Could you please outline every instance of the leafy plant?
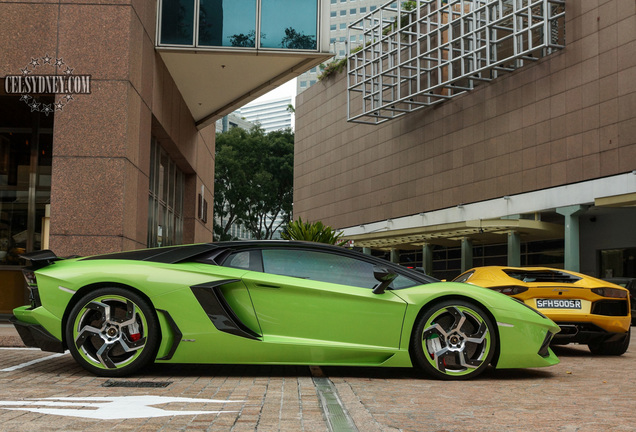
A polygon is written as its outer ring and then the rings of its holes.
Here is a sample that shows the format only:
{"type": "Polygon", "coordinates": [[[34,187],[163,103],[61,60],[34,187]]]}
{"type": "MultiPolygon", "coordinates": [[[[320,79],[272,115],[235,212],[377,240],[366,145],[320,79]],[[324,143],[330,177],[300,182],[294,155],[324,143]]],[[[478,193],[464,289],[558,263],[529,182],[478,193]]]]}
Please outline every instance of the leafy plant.
{"type": "MultiPolygon", "coordinates": [[[[329,63],[319,65],[322,72],[318,77],[319,80],[322,80],[342,71],[346,66],[348,57],[342,59],[333,61],[329,63]]],[[[363,46],[361,45],[352,50],[351,53],[352,55],[362,50],[363,46]]],[[[369,46],[369,43],[365,44],[369,46]]]]}
{"type": "Polygon", "coordinates": [[[303,222],[300,217],[298,220],[289,222],[281,234],[281,238],[288,240],[296,240],[316,242],[343,246],[347,242],[339,240],[343,236],[342,232],[338,233],[329,226],[324,225],[322,222],[303,222]]]}

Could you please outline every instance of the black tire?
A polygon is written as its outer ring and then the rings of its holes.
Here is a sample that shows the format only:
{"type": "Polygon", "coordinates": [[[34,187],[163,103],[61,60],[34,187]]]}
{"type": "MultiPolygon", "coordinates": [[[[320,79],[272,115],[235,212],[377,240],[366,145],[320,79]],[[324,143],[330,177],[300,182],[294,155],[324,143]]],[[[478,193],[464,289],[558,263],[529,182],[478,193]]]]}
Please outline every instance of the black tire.
{"type": "Polygon", "coordinates": [[[66,344],[74,359],[85,369],[99,376],[120,377],[131,374],[155,359],[161,337],[156,313],[146,300],[134,292],[120,287],[98,288],[81,297],[72,309],[67,320],[65,331],[66,344]]]}
{"type": "Polygon", "coordinates": [[[411,338],[411,356],[414,365],[427,374],[435,378],[447,380],[461,380],[474,378],[480,374],[488,367],[495,353],[498,340],[494,326],[488,315],[479,307],[466,301],[458,300],[448,300],[430,306],[416,321],[411,338]]]}
{"type": "Polygon", "coordinates": [[[617,341],[609,342],[594,343],[588,344],[588,346],[591,352],[596,355],[605,355],[618,356],[624,354],[627,350],[629,346],[631,335],[631,326],[625,336],[617,341]]]}

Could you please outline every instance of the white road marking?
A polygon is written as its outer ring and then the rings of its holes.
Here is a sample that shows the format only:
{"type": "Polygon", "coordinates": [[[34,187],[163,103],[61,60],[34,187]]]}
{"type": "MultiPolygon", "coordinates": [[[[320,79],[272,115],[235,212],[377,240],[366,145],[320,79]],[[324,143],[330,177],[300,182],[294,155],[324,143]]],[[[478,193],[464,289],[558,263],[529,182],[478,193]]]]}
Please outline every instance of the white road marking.
{"type": "Polygon", "coordinates": [[[17,370],[35,364],[55,358],[65,355],[67,353],[58,353],[53,355],[42,358],[37,359],[29,362],[24,363],[11,367],[3,369],[0,369],[0,372],[9,372],[17,370]]]}
{"type": "Polygon", "coordinates": [[[239,412],[237,411],[224,411],[220,410],[208,411],[199,410],[193,411],[176,411],[152,407],[156,405],[175,403],[220,404],[235,403],[246,403],[241,400],[226,400],[206,399],[154,396],[148,395],[144,396],[102,397],[56,397],[40,399],[31,399],[19,401],[0,401],[0,409],[29,411],[44,414],[106,420],[163,417],[181,415],[213,415],[239,412]]]}

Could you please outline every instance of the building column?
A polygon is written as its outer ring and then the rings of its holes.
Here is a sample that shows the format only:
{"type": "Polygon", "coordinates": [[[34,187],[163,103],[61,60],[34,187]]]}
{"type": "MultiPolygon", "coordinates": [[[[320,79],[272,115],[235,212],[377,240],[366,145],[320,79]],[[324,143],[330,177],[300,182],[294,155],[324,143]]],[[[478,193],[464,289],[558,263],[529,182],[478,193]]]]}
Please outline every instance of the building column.
{"type": "Polygon", "coordinates": [[[473,243],[470,238],[464,237],[461,242],[461,273],[473,267],[473,243]]]}
{"type": "Polygon", "coordinates": [[[515,231],[508,231],[508,236],[507,265],[510,266],[517,267],[521,266],[521,249],[520,234],[515,231]]]}
{"type": "Polygon", "coordinates": [[[425,244],[422,248],[422,264],[425,274],[432,275],[433,269],[433,245],[429,244],[425,244]]]}
{"type": "Polygon", "coordinates": [[[363,253],[367,255],[372,255],[371,248],[367,247],[363,247],[362,250],[363,253]]]}
{"type": "Polygon", "coordinates": [[[390,261],[393,263],[399,263],[399,251],[396,249],[392,248],[390,252],[390,261]]]}
{"type": "Polygon", "coordinates": [[[555,209],[557,213],[563,215],[565,219],[565,247],[564,268],[567,270],[578,272],[580,268],[579,234],[579,216],[587,210],[589,206],[579,205],[574,205],[555,209]]]}

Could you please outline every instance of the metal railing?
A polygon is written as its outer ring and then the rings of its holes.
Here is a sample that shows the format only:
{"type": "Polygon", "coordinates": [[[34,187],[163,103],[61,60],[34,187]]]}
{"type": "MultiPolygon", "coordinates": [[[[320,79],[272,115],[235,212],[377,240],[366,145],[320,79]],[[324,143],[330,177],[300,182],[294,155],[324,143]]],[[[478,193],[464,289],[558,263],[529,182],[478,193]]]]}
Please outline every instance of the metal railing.
{"type": "Polygon", "coordinates": [[[565,0],[415,0],[405,2],[391,1],[349,26],[349,40],[361,40],[357,48],[349,43],[348,64],[348,121],[361,123],[378,124],[425,107],[444,101],[473,88],[480,83],[494,79],[502,73],[509,72],[565,47],[565,0]]]}

